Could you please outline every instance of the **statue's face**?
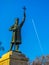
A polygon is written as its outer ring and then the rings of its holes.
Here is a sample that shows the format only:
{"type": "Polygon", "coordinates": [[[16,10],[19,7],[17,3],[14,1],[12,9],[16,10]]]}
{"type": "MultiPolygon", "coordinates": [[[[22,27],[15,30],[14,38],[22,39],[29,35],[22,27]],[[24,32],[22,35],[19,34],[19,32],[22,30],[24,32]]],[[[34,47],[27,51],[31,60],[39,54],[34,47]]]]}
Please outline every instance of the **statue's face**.
{"type": "Polygon", "coordinates": [[[19,22],[19,18],[17,18],[15,23],[16,23],[17,26],[19,22]]]}

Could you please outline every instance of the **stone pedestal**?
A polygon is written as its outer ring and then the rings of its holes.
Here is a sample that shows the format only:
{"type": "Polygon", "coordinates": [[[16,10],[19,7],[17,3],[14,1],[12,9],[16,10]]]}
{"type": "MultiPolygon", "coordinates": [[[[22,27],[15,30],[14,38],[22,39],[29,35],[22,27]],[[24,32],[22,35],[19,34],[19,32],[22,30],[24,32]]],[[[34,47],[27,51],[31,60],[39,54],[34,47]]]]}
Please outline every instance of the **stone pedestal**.
{"type": "Polygon", "coordinates": [[[19,52],[11,51],[7,53],[2,56],[2,58],[0,58],[0,65],[28,65],[28,58],[25,58],[27,57],[23,54],[19,52]]]}

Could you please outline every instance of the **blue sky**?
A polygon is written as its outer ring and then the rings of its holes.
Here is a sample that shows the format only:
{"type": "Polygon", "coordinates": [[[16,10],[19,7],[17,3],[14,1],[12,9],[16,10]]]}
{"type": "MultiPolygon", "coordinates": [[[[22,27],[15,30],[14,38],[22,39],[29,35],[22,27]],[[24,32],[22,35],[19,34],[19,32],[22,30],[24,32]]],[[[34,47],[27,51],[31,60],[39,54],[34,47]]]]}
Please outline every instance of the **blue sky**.
{"type": "Polygon", "coordinates": [[[0,41],[2,42],[2,46],[6,47],[5,48],[5,51],[4,52],[0,51],[0,56],[7,52],[9,49],[12,36],[12,32],[9,31],[10,26],[14,24],[16,18],[19,17],[20,21],[20,24],[23,17],[23,8],[22,10],[23,6],[26,6],[26,20],[22,28],[21,35],[22,33],[22,44],[20,45],[20,49],[22,52],[23,53],[29,58],[30,58],[31,61],[37,57],[44,55],[48,55],[49,53],[49,0],[0,0],[0,41]],[[35,25],[35,29],[32,21],[33,20],[35,25]],[[36,28],[36,32],[35,30],[36,28]],[[36,33],[37,31],[37,35],[36,33]],[[37,36],[38,34],[38,38],[37,36]],[[41,49],[42,47],[42,51],[41,49]]]}

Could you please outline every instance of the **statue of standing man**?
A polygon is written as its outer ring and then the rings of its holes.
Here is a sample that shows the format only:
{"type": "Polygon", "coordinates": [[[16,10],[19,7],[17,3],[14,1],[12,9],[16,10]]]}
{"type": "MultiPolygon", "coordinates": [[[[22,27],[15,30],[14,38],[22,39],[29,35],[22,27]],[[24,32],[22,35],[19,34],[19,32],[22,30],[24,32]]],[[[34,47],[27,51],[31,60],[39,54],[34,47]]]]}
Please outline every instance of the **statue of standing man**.
{"type": "Polygon", "coordinates": [[[17,18],[15,24],[14,25],[10,27],[10,31],[13,31],[12,40],[10,46],[10,51],[11,51],[14,45],[15,51],[19,51],[18,48],[19,50],[19,46],[21,43],[21,29],[25,21],[26,16],[25,12],[26,8],[24,6],[23,10],[24,8],[24,16],[21,23],[19,25],[19,18],[17,18]]]}

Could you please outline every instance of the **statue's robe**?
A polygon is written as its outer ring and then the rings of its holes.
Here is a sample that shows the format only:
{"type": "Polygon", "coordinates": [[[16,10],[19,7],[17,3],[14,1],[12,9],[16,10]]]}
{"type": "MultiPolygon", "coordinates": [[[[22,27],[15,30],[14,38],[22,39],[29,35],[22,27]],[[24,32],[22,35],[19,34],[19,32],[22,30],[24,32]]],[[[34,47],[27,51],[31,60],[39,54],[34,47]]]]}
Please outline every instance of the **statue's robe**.
{"type": "Polygon", "coordinates": [[[21,44],[21,28],[23,25],[24,21],[24,19],[20,25],[13,24],[15,25],[11,26],[10,31],[13,31],[12,39],[11,43],[15,44],[13,43],[17,44],[21,44]]]}

